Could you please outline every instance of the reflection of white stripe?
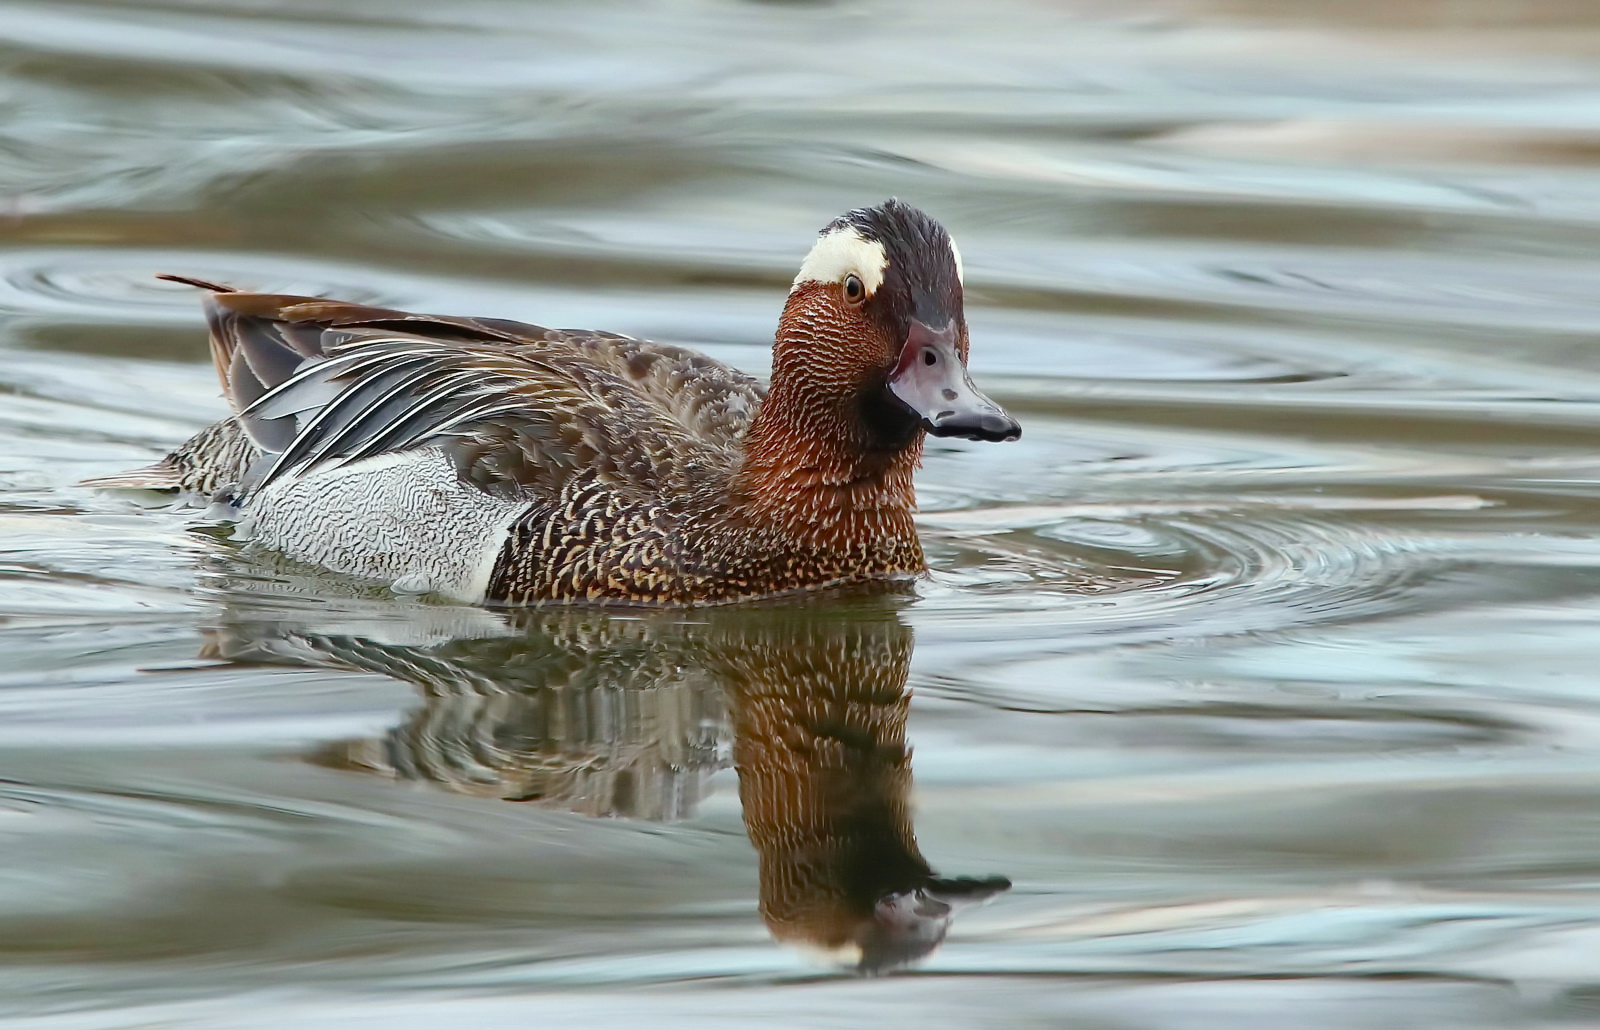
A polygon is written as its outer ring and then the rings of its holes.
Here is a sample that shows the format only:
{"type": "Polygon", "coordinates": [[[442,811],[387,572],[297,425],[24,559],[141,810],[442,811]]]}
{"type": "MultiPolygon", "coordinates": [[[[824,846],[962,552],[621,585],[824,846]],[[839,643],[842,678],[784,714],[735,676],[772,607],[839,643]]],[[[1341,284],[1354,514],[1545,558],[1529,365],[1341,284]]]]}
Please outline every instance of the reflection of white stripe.
{"type": "Polygon", "coordinates": [[[796,286],[804,282],[836,283],[842,281],[852,273],[860,278],[870,298],[882,283],[888,260],[883,244],[864,238],[854,227],[844,226],[823,235],[808,254],[794,282],[796,286]]]}

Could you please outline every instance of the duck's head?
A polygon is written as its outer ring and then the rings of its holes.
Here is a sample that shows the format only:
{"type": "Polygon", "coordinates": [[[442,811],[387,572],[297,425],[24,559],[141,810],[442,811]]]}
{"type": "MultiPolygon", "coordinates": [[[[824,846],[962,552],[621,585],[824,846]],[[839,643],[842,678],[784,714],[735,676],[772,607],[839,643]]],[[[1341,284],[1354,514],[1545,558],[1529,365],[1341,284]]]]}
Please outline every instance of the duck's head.
{"type": "Polygon", "coordinates": [[[892,199],[881,205],[851,211],[827,225],[800,268],[784,311],[774,355],[774,389],[782,381],[800,384],[813,401],[844,407],[843,414],[854,416],[874,447],[906,447],[922,429],[934,435],[993,441],[1015,440],[1022,433],[1017,421],[975,387],[967,372],[968,333],[963,304],[963,270],[959,252],[944,227],[917,208],[892,199]]]}

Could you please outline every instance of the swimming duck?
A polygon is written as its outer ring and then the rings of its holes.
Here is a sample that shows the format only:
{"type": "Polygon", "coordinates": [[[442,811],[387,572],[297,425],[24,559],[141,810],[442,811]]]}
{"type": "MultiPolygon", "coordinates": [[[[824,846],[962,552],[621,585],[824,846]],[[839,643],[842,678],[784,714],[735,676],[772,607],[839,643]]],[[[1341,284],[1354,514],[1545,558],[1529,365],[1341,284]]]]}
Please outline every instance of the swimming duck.
{"type": "Polygon", "coordinates": [[[825,226],[793,281],[776,333],[770,386],[690,349],[596,331],[551,329],[493,318],[441,317],[315,298],[249,293],[185,277],[165,277],[205,288],[212,355],[234,415],[207,428],[151,467],[94,482],[98,485],[177,490],[244,526],[249,538],[296,559],[411,591],[497,604],[579,601],[682,606],[752,599],[808,589],[905,584],[926,570],[915,527],[912,479],[927,434],[993,441],[1017,439],[1020,425],[970,381],[961,256],[943,226],[913,206],[892,201],[847,213],[825,226]]]}

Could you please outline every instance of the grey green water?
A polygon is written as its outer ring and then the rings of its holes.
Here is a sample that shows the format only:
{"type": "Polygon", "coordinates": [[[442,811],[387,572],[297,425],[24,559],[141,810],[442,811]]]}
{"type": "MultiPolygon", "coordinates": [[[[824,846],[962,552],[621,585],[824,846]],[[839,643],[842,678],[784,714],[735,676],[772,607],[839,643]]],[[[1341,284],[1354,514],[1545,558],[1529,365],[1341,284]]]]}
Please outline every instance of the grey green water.
{"type": "Polygon", "coordinates": [[[1589,3],[1194,0],[1004,4],[218,0],[0,1],[0,1020],[19,1028],[579,1026],[1567,1027],[1600,1025],[1600,9],[1589,3]],[[841,210],[896,194],[937,214],[964,250],[976,379],[1025,423],[1018,445],[933,445],[919,487],[933,574],[913,599],[627,619],[577,612],[517,620],[371,593],[256,559],[171,512],[73,485],[150,459],[222,411],[193,292],[153,280],[155,273],[686,341],[759,371],[788,280],[815,230],[841,210]],[[887,976],[840,969],[866,924],[915,910],[898,938],[867,940],[887,976]]]}

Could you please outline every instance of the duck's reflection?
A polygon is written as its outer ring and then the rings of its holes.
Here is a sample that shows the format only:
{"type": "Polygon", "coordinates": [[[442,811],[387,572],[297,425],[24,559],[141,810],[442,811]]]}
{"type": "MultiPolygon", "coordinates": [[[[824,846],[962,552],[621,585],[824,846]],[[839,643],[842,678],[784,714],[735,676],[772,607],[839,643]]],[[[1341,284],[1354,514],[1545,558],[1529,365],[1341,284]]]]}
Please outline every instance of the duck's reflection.
{"type": "Polygon", "coordinates": [[[848,956],[864,972],[903,966],[931,952],[944,938],[956,907],[991,896],[1011,886],[1005,878],[949,879],[935,876],[917,846],[910,816],[911,754],[905,739],[912,632],[896,619],[873,621],[816,620],[792,622],[787,631],[744,637],[735,631],[709,650],[731,702],[736,765],[746,830],[760,857],[760,911],[775,939],[848,956]]]}
{"type": "Polygon", "coordinates": [[[589,815],[661,820],[691,816],[711,775],[731,760],[737,771],[745,824],[760,861],[760,912],[774,937],[785,943],[824,951],[869,973],[914,963],[942,943],[956,909],[1009,888],[1007,879],[939,878],[917,848],[910,815],[911,753],[906,741],[912,632],[890,608],[794,606],[637,617],[554,611],[461,615],[462,625],[407,624],[403,632],[316,632],[280,619],[236,619],[215,633],[209,649],[218,658],[331,665],[380,672],[416,684],[425,702],[383,737],[339,743],[318,755],[324,764],[434,782],[459,792],[555,806],[589,815]]]}

